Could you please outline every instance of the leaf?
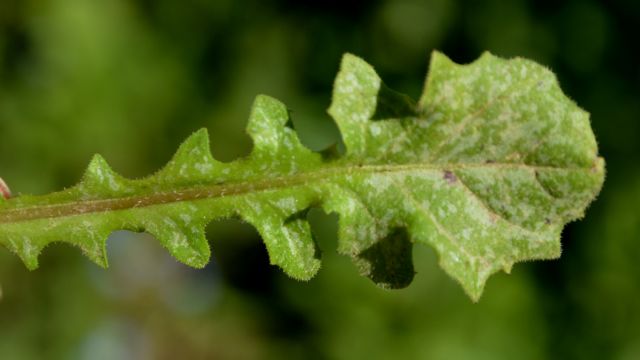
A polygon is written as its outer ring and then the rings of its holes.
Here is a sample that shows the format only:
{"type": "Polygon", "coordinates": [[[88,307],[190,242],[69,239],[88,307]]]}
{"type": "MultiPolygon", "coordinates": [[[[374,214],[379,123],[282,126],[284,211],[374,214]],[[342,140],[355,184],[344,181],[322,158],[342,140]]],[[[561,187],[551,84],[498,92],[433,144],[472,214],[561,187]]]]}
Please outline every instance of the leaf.
{"type": "Polygon", "coordinates": [[[91,260],[106,267],[105,240],[113,230],[145,231],[155,236],[178,260],[195,267],[203,267],[211,256],[203,228],[213,219],[237,216],[254,226],[264,239],[271,261],[295,279],[310,280],[320,268],[319,253],[305,215],[313,205],[340,214],[338,252],[351,256],[362,273],[383,287],[394,288],[408,286],[414,275],[411,254],[413,243],[429,244],[437,250],[442,268],[460,283],[474,301],[480,297],[487,277],[500,270],[508,272],[516,261],[557,258],[560,254],[560,233],[565,223],[581,217],[604,183],[604,160],[598,157],[597,146],[587,115],[562,93],[552,72],[526,59],[503,60],[487,53],[470,65],[458,65],[436,51],[432,56],[429,75],[419,103],[386,87],[371,66],[353,55],[345,54],[335,84],[330,113],[341,131],[346,150],[344,155],[327,158],[304,147],[291,127],[286,106],[271,97],[257,96],[247,129],[255,144],[250,156],[227,164],[212,159],[206,130],[196,132],[182,144],[173,159],[159,172],[141,180],[129,180],[115,173],[101,156],[95,155],[79,185],[67,190],[43,196],[22,196],[0,201],[0,242],[20,256],[30,269],[36,268],[39,252],[52,241],[63,241],[78,246],[91,260]]]}

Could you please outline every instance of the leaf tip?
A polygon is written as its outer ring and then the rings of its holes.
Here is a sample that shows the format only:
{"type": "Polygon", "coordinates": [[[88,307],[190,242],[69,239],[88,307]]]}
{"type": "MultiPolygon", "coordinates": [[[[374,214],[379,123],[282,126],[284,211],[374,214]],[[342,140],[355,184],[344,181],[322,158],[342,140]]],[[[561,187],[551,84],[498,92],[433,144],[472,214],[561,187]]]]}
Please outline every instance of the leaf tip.
{"type": "Polygon", "coordinates": [[[181,145],[178,150],[178,154],[181,150],[190,149],[194,147],[206,147],[208,151],[209,143],[209,134],[207,128],[201,128],[190,135],[181,145]]]}
{"type": "Polygon", "coordinates": [[[198,254],[198,255],[192,257],[182,262],[186,263],[185,264],[197,269],[202,269],[209,263],[210,257],[209,255],[198,254]]]}
{"type": "Polygon", "coordinates": [[[467,294],[473,303],[477,303],[479,302],[481,297],[482,297],[483,291],[482,289],[477,292],[467,292],[467,294]]]}
{"type": "Polygon", "coordinates": [[[312,264],[307,264],[304,268],[296,270],[292,270],[291,267],[285,266],[280,265],[282,264],[272,264],[278,266],[282,268],[285,273],[290,277],[296,280],[301,281],[310,281],[317,274],[321,267],[321,260],[315,259],[312,264]]]}
{"type": "Polygon", "coordinates": [[[108,259],[105,245],[104,243],[100,245],[98,244],[91,246],[81,246],[81,249],[84,255],[86,256],[93,262],[100,267],[105,269],[109,267],[108,259]]]}
{"type": "Polygon", "coordinates": [[[39,266],[38,255],[39,251],[28,251],[24,248],[23,251],[18,251],[16,252],[27,268],[27,269],[31,271],[36,270],[39,266]]]}
{"type": "Polygon", "coordinates": [[[253,104],[254,107],[256,107],[268,105],[274,103],[282,104],[282,102],[271,96],[264,94],[257,94],[255,98],[253,104]]]}
{"type": "Polygon", "coordinates": [[[483,59],[482,60],[494,58],[497,58],[497,56],[496,56],[489,51],[487,50],[486,50],[482,52],[478,59],[479,60],[483,59]]]}
{"type": "Polygon", "coordinates": [[[484,291],[485,285],[486,285],[487,277],[482,278],[478,275],[474,280],[470,282],[466,282],[458,280],[462,287],[464,291],[473,303],[478,303],[484,291]]]}
{"type": "Polygon", "coordinates": [[[345,53],[341,59],[340,70],[338,74],[336,80],[336,84],[341,77],[349,77],[354,76],[356,78],[348,80],[356,81],[360,82],[367,81],[367,78],[373,78],[380,82],[380,80],[373,66],[360,57],[350,53],[345,53]],[[347,75],[352,74],[354,75],[347,75]]]}
{"type": "Polygon", "coordinates": [[[121,177],[114,171],[112,169],[104,158],[99,154],[95,154],[92,158],[86,171],[83,177],[82,184],[91,189],[91,191],[102,191],[100,190],[116,191],[121,190],[121,177]]]}
{"type": "Polygon", "coordinates": [[[469,282],[461,282],[462,287],[473,303],[478,303],[483,294],[485,286],[488,279],[492,273],[480,273],[474,274],[473,279],[469,282]]]}
{"type": "Polygon", "coordinates": [[[288,111],[286,105],[276,98],[263,94],[258,94],[254,100],[252,107],[250,119],[250,123],[257,121],[262,122],[269,121],[268,115],[273,115],[273,118],[277,120],[284,120],[285,123],[288,119],[288,111]]]}
{"type": "Polygon", "coordinates": [[[348,68],[354,66],[356,66],[363,63],[368,64],[363,59],[358,56],[354,54],[348,52],[343,54],[340,65],[341,69],[348,68]]]}
{"type": "Polygon", "coordinates": [[[448,56],[441,52],[437,50],[433,50],[431,54],[429,69],[430,73],[435,66],[439,66],[443,64],[453,64],[453,62],[448,56]]]}
{"type": "Polygon", "coordinates": [[[110,167],[107,162],[102,155],[98,154],[94,154],[92,157],[88,166],[87,172],[91,174],[95,174],[101,170],[103,169],[107,169],[111,170],[110,167]]]}
{"type": "Polygon", "coordinates": [[[211,252],[204,231],[204,224],[200,224],[189,223],[188,217],[183,213],[179,216],[159,218],[154,221],[150,221],[145,224],[144,230],[156,238],[178,261],[195,268],[204,268],[209,261],[211,252]]]}
{"type": "Polygon", "coordinates": [[[169,162],[156,174],[157,178],[163,181],[174,181],[187,182],[201,180],[210,175],[217,168],[218,163],[213,157],[210,150],[209,134],[206,128],[201,128],[189,136],[180,146],[169,162]]]}

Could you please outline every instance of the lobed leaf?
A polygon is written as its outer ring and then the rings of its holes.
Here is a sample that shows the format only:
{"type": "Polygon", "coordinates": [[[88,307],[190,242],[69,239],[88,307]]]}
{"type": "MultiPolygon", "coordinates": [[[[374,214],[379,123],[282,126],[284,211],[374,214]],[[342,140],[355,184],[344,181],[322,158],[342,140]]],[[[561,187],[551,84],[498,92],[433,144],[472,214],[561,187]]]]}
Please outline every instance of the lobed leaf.
{"type": "Polygon", "coordinates": [[[353,55],[345,54],[335,84],[330,112],[341,132],[347,152],[330,160],[304,147],[291,127],[286,106],[271,97],[257,96],[247,128],[255,146],[248,157],[224,164],[211,157],[206,129],[195,133],[183,143],[171,161],[161,171],[144,179],[130,180],[116,174],[99,154],[93,158],[81,182],[71,189],[43,196],[19,196],[6,200],[0,197],[0,243],[16,253],[31,270],[37,267],[39,254],[50,242],[61,241],[76,245],[94,262],[107,267],[105,241],[112,231],[123,229],[152,233],[180,262],[199,268],[209,262],[210,252],[203,228],[213,219],[236,216],[253,225],[264,239],[271,261],[295,279],[310,280],[320,268],[319,254],[305,212],[314,205],[339,215],[339,252],[351,256],[362,273],[383,287],[394,288],[408,286],[414,275],[411,254],[413,243],[429,244],[437,250],[442,268],[460,283],[473,300],[478,300],[488,276],[500,270],[509,271],[516,261],[557,258],[560,254],[560,233],[565,223],[581,217],[604,183],[604,161],[599,156],[587,114],[563,94],[552,72],[526,59],[504,60],[486,53],[470,65],[458,65],[436,51],[432,57],[424,92],[418,103],[386,87],[371,66],[353,55]]]}

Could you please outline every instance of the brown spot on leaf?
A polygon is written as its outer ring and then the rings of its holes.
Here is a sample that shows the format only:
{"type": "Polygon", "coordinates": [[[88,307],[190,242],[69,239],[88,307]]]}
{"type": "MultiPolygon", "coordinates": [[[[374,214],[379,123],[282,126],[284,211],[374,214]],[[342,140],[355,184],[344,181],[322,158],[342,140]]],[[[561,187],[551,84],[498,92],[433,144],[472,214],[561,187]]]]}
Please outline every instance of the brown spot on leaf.
{"type": "Polygon", "coordinates": [[[453,184],[457,181],[457,177],[456,176],[452,171],[446,170],[445,169],[443,177],[449,184],[453,184]]]}

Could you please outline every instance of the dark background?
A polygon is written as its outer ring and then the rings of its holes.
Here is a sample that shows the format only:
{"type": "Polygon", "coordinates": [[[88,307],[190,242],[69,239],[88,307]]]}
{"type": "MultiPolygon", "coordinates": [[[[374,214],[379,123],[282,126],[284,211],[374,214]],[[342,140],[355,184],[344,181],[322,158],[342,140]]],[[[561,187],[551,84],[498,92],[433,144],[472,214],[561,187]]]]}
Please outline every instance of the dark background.
{"type": "Polygon", "coordinates": [[[485,49],[503,57],[524,56],[554,69],[566,94],[591,113],[592,125],[608,167],[604,190],[582,221],[568,225],[563,234],[563,254],[560,260],[517,264],[511,275],[500,273],[490,279],[480,303],[472,304],[458,285],[438,268],[434,250],[418,245],[413,252],[418,274],[408,289],[386,292],[360,276],[347,258],[336,255],[336,218],[314,210],[310,216],[323,252],[323,268],[316,278],[304,284],[288,278],[277,268],[269,266],[266,252],[255,230],[237,221],[219,221],[208,226],[214,259],[207,269],[196,271],[177,263],[149,236],[118,231],[108,241],[111,267],[104,271],[91,263],[76,249],[59,243],[44,250],[39,270],[30,273],[7,249],[0,249],[0,359],[221,359],[290,358],[319,359],[636,359],[640,358],[640,141],[640,56],[637,33],[640,16],[640,1],[450,1],[446,0],[352,1],[172,1],[0,0],[0,174],[16,193],[42,194],[74,185],[93,153],[102,153],[116,170],[127,177],[141,177],[162,167],[185,137],[202,126],[210,129],[213,155],[226,162],[248,153],[251,143],[244,130],[252,99],[259,93],[271,94],[291,107],[295,125],[304,143],[317,151],[339,140],[339,134],[326,112],[341,55],[350,51],[372,63],[389,86],[418,98],[431,51],[438,48],[459,63],[471,62],[485,49]]]}

